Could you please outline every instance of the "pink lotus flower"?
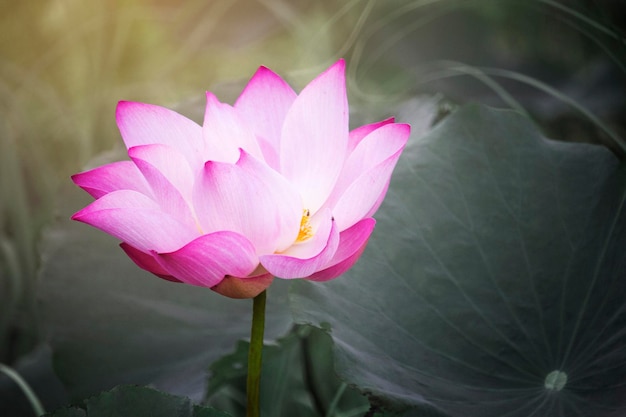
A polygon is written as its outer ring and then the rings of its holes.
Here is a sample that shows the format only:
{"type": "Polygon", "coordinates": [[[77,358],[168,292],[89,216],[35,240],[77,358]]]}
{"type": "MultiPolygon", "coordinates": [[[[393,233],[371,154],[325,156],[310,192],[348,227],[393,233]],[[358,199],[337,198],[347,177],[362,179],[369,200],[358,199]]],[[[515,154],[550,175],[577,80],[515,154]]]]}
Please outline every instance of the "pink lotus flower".
{"type": "Polygon", "coordinates": [[[344,60],[340,60],[311,82],[297,95],[284,80],[267,68],[260,67],[233,106],[219,102],[213,94],[208,93],[203,127],[173,111],[149,104],[126,102],[118,103],[116,119],[131,160],[111,163],[73,176],[73,181],[97,199],[71,218],[98,228],[123,241],[121,247],[138,266],[164,279],[210,288],[229,297],[240,298],[254,297],[270,285],[273,278],[304,278],[317,281],[333,279],[349,269],[359,258],[375,225],[372,216],[384,198],[392,171],[408,139],[410,127],[390,119],[360,127],[349,132],[344,60]]]}

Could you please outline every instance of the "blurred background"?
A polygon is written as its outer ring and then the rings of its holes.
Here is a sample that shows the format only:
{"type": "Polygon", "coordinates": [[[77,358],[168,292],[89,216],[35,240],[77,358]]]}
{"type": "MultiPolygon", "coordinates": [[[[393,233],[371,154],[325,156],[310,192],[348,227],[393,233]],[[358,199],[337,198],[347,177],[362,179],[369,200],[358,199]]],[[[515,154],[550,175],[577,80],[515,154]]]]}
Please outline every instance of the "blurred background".
{"type": "Polygon", "coordinates": [[[85,167],[97,155],[122,144],[113,118],[117,100],[141,101],[174,108],[200,122],[205,90],[214,90],[223,101],[233,103],[244,84],[260,64],[284,76],[297,90],[334,61],[344,56],[347,62],[352,126],[395,114],[405,122],[423,99],[435,105],[437,121],[463,102],[478,101],[495,107],[511,107],[530,115],[552,139],[602,143],[624,158],[626,87],[625,2],[618,0],[300,0],[48,0],[0,1],[0,362],[18,367],[21,360],[46,340],[46,330],[40,324],[36,289],[40,258],[38,241],[46,225],[54,220],[60,189],[70,186],[69,176],[85,167]]]}

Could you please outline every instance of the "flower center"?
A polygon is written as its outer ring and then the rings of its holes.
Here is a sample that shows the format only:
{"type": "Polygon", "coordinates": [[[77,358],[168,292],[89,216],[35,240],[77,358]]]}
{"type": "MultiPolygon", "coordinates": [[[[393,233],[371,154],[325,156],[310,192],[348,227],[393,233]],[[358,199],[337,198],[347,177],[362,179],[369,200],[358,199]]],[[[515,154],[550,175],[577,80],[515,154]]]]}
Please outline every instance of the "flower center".
{"type": "Polygon", "coordinates": [[[310,212],[308,209],[304,209],[301,221],[300,226],[299,232],[295,243],[300,243],[305,241],[312,237],[313,233],[312,228],[310,224],[310,212]]]}

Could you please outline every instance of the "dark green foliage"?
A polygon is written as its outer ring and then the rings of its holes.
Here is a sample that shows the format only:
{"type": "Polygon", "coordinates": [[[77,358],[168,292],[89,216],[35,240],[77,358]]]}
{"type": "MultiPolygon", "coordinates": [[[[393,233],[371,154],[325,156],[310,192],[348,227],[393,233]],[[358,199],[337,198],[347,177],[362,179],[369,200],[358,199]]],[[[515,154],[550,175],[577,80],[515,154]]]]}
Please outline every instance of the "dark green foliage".
{"type": "Polygon", "coordinates": [[[151,417],[229,417],[228,414],[211,408],[195,405],[187,398],[164,393],[151,388],[139,386],[119,386],[109,391],[101,393],[84,401],[80,408],[76,407],[63,408],[51,413],[46,414],[47,417],[151,417]]]}
{"type": "Polygon", "coordinates": [[[426,136],[409,145],[396,171],[386,201],[377,215],[378,225],[365,253],[355,267],[340,279],[321,284],[301,281],[294,284],[291,299],[293,312],[300,323],[329,323],[335,343],[338,371],[344,379],[391,401],[418,406],[430,405],[453,416],[511,417],[535,415],[610,416],[626,412],[624,377],[626,373],[626,184],[623,165],[604,147],[556,142],[544,139],[530,122],[514,112],[468,106],[457,111],[426,136]],[[546,377],[554,370],[566,372],[568,379],[562,390],[546,389],[546,377]]]}
{"type": "MultiPolygon", "coordinates": [[[[261,388],[261,415],[283,417],[295,416],[304,417],[326,416],[329,411],[332,416],[362,415],[368,408],[368,400],[355,390],[345,386],[335,375],[333,366],[332,343],[329,337],[320,330],[309,327],[298,327],[287,336],[281,339],[276,344],[264,346],[261,388]],[[339,397],[333,406],[335,396],[339,397]]],[[[243,416],[245,412],[245,386],[247,363],[248,342],[239,342],[235,352],[219,360],[211,366],[211,377],[209,381],[207,393],[207,403],[217,408],[226,410],[235,416],[243,416]]]]}

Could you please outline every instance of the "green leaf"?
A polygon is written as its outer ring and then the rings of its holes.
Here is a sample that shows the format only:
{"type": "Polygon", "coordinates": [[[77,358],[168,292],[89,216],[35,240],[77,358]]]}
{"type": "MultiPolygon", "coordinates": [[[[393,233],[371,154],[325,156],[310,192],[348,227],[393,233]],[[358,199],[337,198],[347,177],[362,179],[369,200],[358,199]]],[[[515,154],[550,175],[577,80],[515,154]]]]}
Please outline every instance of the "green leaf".
{"type": "Polygon", "coordinates": [[[229,417],[228,414],[209,407],[194,405],[189,398],[176,396],[164,393],[151,388],[139,386],[118,386],[109,391],[101,393],[84,401],[83,409],[76,407],[64,408],[45,415],[51,417],[125,417],[129,416],[140,417],[229,417]]]}
{"type": "MultiPolygon", "coordinates": [[[[75,401],[119,384],[150,384],[160,389],[174,394],[190,396],[199,401],[205,392],[206,372],[210,363],[233,350],[237,340],[249,338],[252,301],[225,298],[208,289],[164,281],[140,269],[128,259],[113,238],[88,226],[69,220],[69,216],[91,200],[74,186],[62,196],[61,218],[56,226],[49,230],[43,244],[43,267],[40,277],[39,294],[43,322],[53,348],[55,369],[75,401]]],[[[268,290],[266,338],[270,341],[286,333],[293,324],[287,305],[287,283],[277,279],[268,290]]]]}
{"type": "Polygon", "coordinates": [[[47,413],[43,416],[50,417],[87,417],[86,411],[81,408],[77,407],[65,407],[54,411],[55,412],[47,413]]]}
{"type": "Polygon", "coordinates": [[[330,325],[335,347],[338,372],[348,381],[384,399],[462,417],[597,416],[622,415],[626,406],[626,171],[609,151],[598,146],[557,142],[544,139],[530,122],[515,112],[467,106],[457,111],[425,136],[408,146],[395,172],[386,201],[376,216],[378,224],[367,250],[355,267],[341,278],[326,283],[298,282],[292,287],[291,304],[297,322],[330,325]]]}
{"type": "MultiPolygon", "coordinates": [[[[307,326],[297,328],[287,336],[278,340],[277,344],[264,346],[261,378],[261,415],[277,417],[289,417],[293,416],[306,417],[324,416],[361,415],[368,409],[367,400],[358,391],[344,386],[334,373],[330,340],[328,336],[319,330],[307,326]]],[[[211,377],[209,381],[206,403],[217,408],[228,411],[234,416],[245,416],[245,401],[248,343],[240,341],[235,352],[223,358],[211,365],[211,377]]]]}

